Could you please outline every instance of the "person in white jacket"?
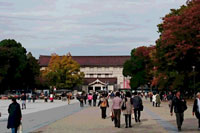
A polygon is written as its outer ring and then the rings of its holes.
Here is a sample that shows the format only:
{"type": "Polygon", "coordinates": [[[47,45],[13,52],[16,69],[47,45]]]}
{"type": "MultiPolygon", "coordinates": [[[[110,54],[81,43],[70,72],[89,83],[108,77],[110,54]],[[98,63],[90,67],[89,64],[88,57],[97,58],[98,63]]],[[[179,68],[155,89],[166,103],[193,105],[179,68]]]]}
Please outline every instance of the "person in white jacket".
{"type": "Polygon", "coordinates": [[[156,105],[156,94],[154,93],[152,98],[153,106],[156,105]]]}

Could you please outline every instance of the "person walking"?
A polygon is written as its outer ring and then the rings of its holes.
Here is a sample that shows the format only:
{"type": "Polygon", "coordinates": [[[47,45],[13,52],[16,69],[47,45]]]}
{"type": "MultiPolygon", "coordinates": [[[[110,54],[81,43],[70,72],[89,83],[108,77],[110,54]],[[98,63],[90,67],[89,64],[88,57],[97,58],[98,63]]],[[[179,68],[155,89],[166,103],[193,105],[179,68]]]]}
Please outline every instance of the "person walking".
{"type": "Polygon", "coordinates": [[[17,102],[15,98],[12,98],[12,102],[9,106],[8,111],[9,114],[8,119],[7,128],[9,129],[11,128],[12,133],[17,133],[17,130],[20,125],[22,117],[20,106],[17,102]]]}
{"type": "Polygon", "coordinates": [[[36,98],[36,94],[34,92],[32,95],[33,104],[35,102],[36,98]]]}
{"type": "Polygon", "coordinates": [[[114,121],[115,127],[116,127],[120,128],[120,118],[121,114],[122,100],[120,97],[120,92],[116,92],[116,96],[113,100],[112,109],[111,107],[113,114],[114,112],[114,121]]]}
{"type": "Polygon", "coordinates": [[[23,92],[21,98],[22,106],[22,110],[25,109],[26,109],[26,99],[27,99],[25,94],[23,92]]]}
{"type": "Polygon", "coordinates": [[[172,103],[173,97],[172,93],[170,91],[169,94],[167,95],[168,105],[170,109],[172,103]]]}
{"type": "Polygon", "coordinates": [[[108,101],[105,96],[105,95],[106,94],[102,95],[99,101],[98,106],[99,107],[100,105],[101,111],[102,116],[101,114],[103,120],[104,119],[106,118],[106,110],[108,106],[109,108],[109,104],[108,101]]]}
{"type": "Polygon", "coordinates": [[[87,100],[87,93],[85,93],[83,94],[84,98],[84,102],[86,106],[87,100]]]}
{"type": "Polygon", "coordinates": [[[71,96],[72,98],[72,93],[70,92],[68,93],[67,94],[67,98],[68,104],[70,104],[71,96]]]}
{"type": "Polygon", "coordinates": [[[153,93],[152,100],[153,106],[156,106],[156,95],[157,94],[153,93]]]}
{"type": "Polygon", "coordinates": [[[54,97],[53,92],[51,95],[50,93],[50,99],[49,97],[51,103],[52,101],[53,103],[54,97]]]}
{"type": "Polygon", "coordinates": [[[97,95],[94,91],[93,98],[93,105],[95,108],[96,105],[97,95]]]}
{"type": "Polygon", "coordinates": [[[178,131],[181,131],[181,129],[184,119],[184,112],[187,108],[186,101],[183,99],[181,97],[180,91],[178,91],[177,90],[176,95],[172,101],[172,104],[170,110],[171,116],[173,116],[173,108],[176,115],[176,119],[178,131]]]}
{"type": "Polygon", "coordinates": [[[152,102],[153,98],[153,94],[154,93],[150,92],[149,93],[150,102],[152,102]]]}
{"type": "Polygon", "coordinates": [[[157,92],[156,97],[156,107],[160,107],[161,101],[160,96],[157,92]]]}
{"type": "Polygon", "coordinates": [[[28,94],[27,97],[29,104],[31,101],[31,96],[32,98],[31,94],[28,94]]]}
{"type": "Polygon", "coordinates": [[[142,101],[141,97],[139,96],[138,96],[137,92],[134,92],[134,97],[132,98],[132,102],[134,110],[135,122],[140,122],[141,111],[142,101]]]}
{"type": "Polygon", "coordinates": [[[200,92],[198,92],[197,95],[197,97],[194,102],[193,107],[193,114],[192,112],[193,116],[195,115],[198,120],[198,130],[200,130],[200,92]]]}
{"type": "Polygon", "coordinates": [[[84,96],[82,92],[80,96],[78,93],[77,98],[78,99],[80,103],[80,107],[84,107],[84,96]]]}
{"type": "Polygon", "coordinates": [[[92,106],[92,103],[93,97],[91,93],[89,93],[88,98],[88,99],[89,106],[92,106]]]}
{"type": "Polygon", "coordinates": [[[124,128],[132,127],[131,122],[131,117],[132,111],[133,107],[132,109],[131,98],[131,93],[130,92],[126,92],[125,99],[123,101],[123,105],[125,106],[125,110],[122,110],[125,117],[125,118],[126,127],[124,128]]]}

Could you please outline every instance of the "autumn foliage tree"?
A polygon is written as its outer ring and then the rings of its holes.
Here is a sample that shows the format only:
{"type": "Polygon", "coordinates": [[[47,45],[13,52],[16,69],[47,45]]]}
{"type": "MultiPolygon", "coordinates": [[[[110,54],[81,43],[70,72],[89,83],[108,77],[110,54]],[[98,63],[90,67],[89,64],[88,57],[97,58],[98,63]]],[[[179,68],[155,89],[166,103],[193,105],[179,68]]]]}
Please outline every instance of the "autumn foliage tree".
{"type": "Polygon", "coordinates": [[[59,89],[63,89],[61,88],[68,89],[73,89],[75,86],[80,85],[82,84],[84,76],[84,73],[82,72],[80,72],[80,66],[77,62],[72,59],[71,55],[57,56],[59,55],[53,54],[50,61],[48,66],[46,70],[44,71],[43,72],[43,76],[48,82],[50,86],[54,86],[59,89]]]}
{"type": "MultiPolygon", "coordinates": [[[[157,72],[159,73],[157,76],[159,85],[164,78],[167,82],[171,89],[181,89],[188,92],[192,92],[193,84],[193,78],[195,74],[197,80],[199,78],[200,58],[200,0],[192,0],[185,5],[178,9],[172,9],[170,13],[165,16],[162,23],[158,25],[160,36],[156,43],[156,54],[157,68],[158,68],[157,72]],[[192,66],[195,66],[196,70],[195,72],[192,72],[192,66]]],[[[200,87],[199,85],[194,88],[200,87]]]]}
{"type": "Polygon", "coordinates": [[[124,76],[131,76],[131,87],[136,88],[150,81],[152,87],[162,91],[163,90],[170,90],[179,89],[189,95],[193,94],[200,86],[200,23],[200,0],[191,0],[187,1],[186,5],[181,6],[179,9],[171,9],[171,12],[164,17],[162,23],[158,25],[158,32],[160,33],[160,37],[156,42],[156,47],[140,47],[132,50],[131,59],[125,62],[123,72],[124,76]]]}

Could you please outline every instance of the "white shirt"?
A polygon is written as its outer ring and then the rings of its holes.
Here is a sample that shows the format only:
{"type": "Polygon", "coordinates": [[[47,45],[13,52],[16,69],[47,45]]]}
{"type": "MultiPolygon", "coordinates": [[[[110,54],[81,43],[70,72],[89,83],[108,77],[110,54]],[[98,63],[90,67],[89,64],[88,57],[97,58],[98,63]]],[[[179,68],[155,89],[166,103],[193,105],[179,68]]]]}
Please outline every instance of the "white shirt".
{"type": "Polygon", "coordinates": [[[200,99],[198,97],[197,99],[197,103],[199,114],[200,112],[200,99]]]}
{"type": "Polygon", "coordinates": [[[155,102],[156,102],[156,95],[153,95],[152,101],[155,102]]]}

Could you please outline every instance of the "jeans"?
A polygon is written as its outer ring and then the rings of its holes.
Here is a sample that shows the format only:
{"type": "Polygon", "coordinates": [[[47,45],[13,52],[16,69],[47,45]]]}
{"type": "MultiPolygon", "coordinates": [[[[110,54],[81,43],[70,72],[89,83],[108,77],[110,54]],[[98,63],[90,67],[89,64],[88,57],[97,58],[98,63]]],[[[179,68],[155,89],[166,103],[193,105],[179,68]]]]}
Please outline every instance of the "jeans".
{"type": "Polygon", "coordinates": [[[96,100],[93,100],[93,106],[96,106],[96,100]]]}
{"type": "Polygon", "coordinates": [[[140,116],[141,114],[139,109],[134,109],[135,120],[136,122],[140,121],[140,116]]]}
{"type": "Polygon", "coordinates": [[[127,126],[131,127],[131,114],[125,114],[125,119],[126,127],[129,127],[127,126]]]}
{"type": "Polygon", "coordinates": [[[121,109],[114,109],[114,119],[115,127],[120,127],[120,119],[121,113],[121,109]]]}
{"type": "Polygon", "coordinates": [[[22,109],[26,109],[26,100],[22,100],[22,109]]]}
{"type": "Polygon", "coordinates": [[[88,100],[89,106],[93,105],[92,104],[92,100],[88,100]]]}
{"type": "Polygon", "coordinates": [[[102,118],[105,119],[106,117],[106,107],[101,107],[102,113],[102,118]]]}
{"type": "Polygon", "coordinates": [[[182,113],[176,113],[176,120],[178,129],[182,129],[181,128],[184,118],[184,114],[182,113]]]}
{"type": "Polygon", "coordinates": [[[13,133],[17,133],[17,128],[11,128],[11,132],[13,133]]]}

